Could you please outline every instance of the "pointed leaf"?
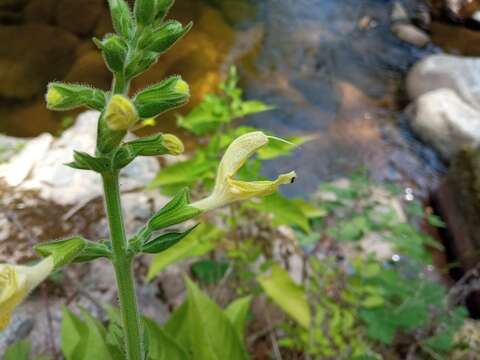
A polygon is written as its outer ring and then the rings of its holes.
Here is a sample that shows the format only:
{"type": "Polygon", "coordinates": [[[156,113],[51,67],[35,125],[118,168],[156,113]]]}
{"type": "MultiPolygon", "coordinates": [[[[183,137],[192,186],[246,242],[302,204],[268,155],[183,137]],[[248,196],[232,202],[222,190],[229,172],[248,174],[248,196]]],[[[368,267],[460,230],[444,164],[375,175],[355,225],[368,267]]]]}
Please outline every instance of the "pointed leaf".
{"type": "Polygon", "coordinates": [[[227,316],[233,324],[241,340],[244,338],[248,312],[252,301],[252,296],[247,296],[235,300],[231,303],[228,306],[224,311],[227,316]]]}
{"type": "Polygon", "coordinates": [[[287,271],[283,269],[280,265],[274,264],[271,269],[271,274],[259,276],[257,279],[266,293],[278,306],[295,320],[299,324],[305,328],[309,328],[311,317],[310,309],[306,294],[303,288],[295,283],[287,271]]]}

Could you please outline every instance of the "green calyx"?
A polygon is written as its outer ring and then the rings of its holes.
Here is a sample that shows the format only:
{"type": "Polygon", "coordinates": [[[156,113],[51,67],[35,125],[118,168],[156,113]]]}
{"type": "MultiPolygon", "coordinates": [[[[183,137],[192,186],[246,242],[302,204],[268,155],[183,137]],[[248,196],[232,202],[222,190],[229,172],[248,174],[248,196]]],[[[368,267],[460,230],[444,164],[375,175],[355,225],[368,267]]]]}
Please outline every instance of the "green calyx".
{"type": "Polygon", "coordinates": [[[186,103],[190,96],[189,85],[178,76],[174,76],[164,80],[139,92],[134,99],[134,103],[140,117],[143,118],[148,118],[155,117],[162,113],[178,107],[186,103]]]}
{"type": "Polygon", "coordinates": [[[153,231],[155,231],[179,224],[195,217],[202,213],[202,211],[189,205],[188,189],[180,191],[180,192],[156,214],[152,217],[148,223],[148,227],[153,231]]]}
{"type": "Polygon", "coordinates": [[[45,257],[52,256],[54,260],[54,269],[59,269],[73,261],[79,254],[83,251],[87,244],[87,240],[83,238],[79,237],[74,237],[66,239],[50,242],[37,245],[34,248],[35,250],[40,256],[45,257]]]}
{"type": "Polygon", "coordinates": [[[51,110],[61,111],[74,109],[81,107],[86,107],[95,110],[101,110],[104,108],[107,94],[101,90],[92,87],[76,84],[70,84],[57,82],[53,82],[48,85],[46,97],[47,108],[51,110]]]}

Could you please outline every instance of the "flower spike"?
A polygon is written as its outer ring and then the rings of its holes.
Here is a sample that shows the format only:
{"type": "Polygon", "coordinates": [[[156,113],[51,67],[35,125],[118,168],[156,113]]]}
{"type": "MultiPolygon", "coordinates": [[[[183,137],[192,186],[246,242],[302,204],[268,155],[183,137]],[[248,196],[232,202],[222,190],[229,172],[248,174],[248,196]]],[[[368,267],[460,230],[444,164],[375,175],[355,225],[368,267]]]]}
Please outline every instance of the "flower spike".
{"type": "Polygon", "coordinates": [[[280,185],[293,183],[297,174],[294,171],[280,175],[275,181],[251,181],[251,182],[236,180],[233,177],[244,164],[255,152],[268,143],[269,139],[263,132],[258,131],[245,134],[233,141],[226,151],[220,163],[218,170],[214,189],[211,195],[204,199],[194,203],[190,206],[206,211],[221,207],[237,201],[249,199],[256,196],[267,196],[277,191],[280,185]]]}
{"type": "Polygon", "coordinates": [[[32,266],[19,266],[7,264],[0,264],[0,331],[2,331],[9,325],[12,314],[15,309],[27,296],[30,292],[49,276],[54,269],[54,258],[51,256],[32,266]]]}

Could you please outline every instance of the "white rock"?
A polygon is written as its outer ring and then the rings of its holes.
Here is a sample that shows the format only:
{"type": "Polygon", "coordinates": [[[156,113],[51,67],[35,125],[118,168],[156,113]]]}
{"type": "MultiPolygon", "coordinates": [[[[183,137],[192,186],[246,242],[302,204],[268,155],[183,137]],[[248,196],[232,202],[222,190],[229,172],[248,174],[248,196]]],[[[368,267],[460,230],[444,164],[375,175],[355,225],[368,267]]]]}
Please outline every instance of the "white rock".
{"type": "Polygon", "coordinates": [[[409,23],[396,23],[391,26],[391,31],[400,39],[415,46],[420,47],[424,47],[431,41],[429,35],[424,31],[420,29],[414,25],[409,23]]]}
{"type": "Polygon", "coordinates": [[[480,109],[480,59],[440,54],[430,56],[417,63],[410,71],[407,78],[407,91],[411,100],[415,100],[420,96],[430,91],[442,88],[448,88],[454,90],[462,99],[475,108],[480,109]]]}
{"type": "MultiPolygon", "coordinates": [[[[64,132],[60,139],[53,139],[51,135],[45,134],[30,141],[23,151],[14,159],[0,168],[0,176],[4,177],[10,186],[17,186],[22,190],[38,190],[43,198],[52,200],[61,205],[73,205],[86,202],[101,195],[102,189],[101,180],[97,173],[72,169],[63,164],[73,161],[73,151],[77,150],[93,154],[95,150],[96,136],[96,126],[99,114],[98,112],[91,111],[83,113],[79,116],[74,126],[64,132]]],[[[121,172],[120,183],[123,192],[142,188],[151,181],[159,170],[159,163],[153,158],[139,157],[121,172]]]]}
{"type": "Polygon", "coordinates": [[[7,184],[11,186],[19,186],[28,176],[37,162],[43,158],[48,150],[54,138],[49,134],[43,134],[38,137],[30,141],[20,153],[12,158],[9,162],[0,166],[0,178],[4,178],[7,184]]]}
{"type": "Polygon", "coordinates": [[[431,91],[419,97],[411,106],[408,110],[411,126],[414,131],[426,141],[430,143],[441,153],[444,158],[448,160],[459,150],[465,147],[477,146],[480,142],[480,112],[476,109],[468,104],[452,90],[447,88],[431,91]]]}

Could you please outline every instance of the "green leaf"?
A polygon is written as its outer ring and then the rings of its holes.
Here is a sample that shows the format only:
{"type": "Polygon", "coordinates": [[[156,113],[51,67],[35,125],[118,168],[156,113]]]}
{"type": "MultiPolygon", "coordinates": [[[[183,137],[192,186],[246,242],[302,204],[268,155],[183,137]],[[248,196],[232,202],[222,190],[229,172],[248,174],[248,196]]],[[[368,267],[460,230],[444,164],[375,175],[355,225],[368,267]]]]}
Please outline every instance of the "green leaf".
{"type": "Polygon", "coordinates": [[[149,188],[162,187],[175,185],[178,187],[183,187],[192,184],[196,181],[202,180],[206,177],[215,177],[216,166],[202,158],[196,158],[182,162],[178,162],[166,168],[162,169],[153,181],[149,184],[149,188]]]}
{"type": "Polygon", "coordinates": [[[152,280],[154,276],[160,272],[166,267],[171,264],[188,258],[203,255],[214,249],[216,243],[224,234],[221,229],[213,225],[202,223],[188,237],[171,247],[167,250],[156,255],[153,259],[150,265],[147,277],[148,281],[152,280]]]}
{"type": "Polygon", "coordinates": [[[433,214],[429,214],[427,217],[427,219],[430,225],[431,225],[438,228],[446,228],[446,223],[438,216],[433,214]]]}
{"type": "Polygon", "coordinates": [[[287,198],[279,193],[275,193],[271,195],[264,197],[258,202],[251,201],[245,204],[244,206],[252,208],[272,214],[273,218],[273,224],[277,226],[280,225],[288,225],[297,226],[306,233],[310,232],[310,227],[308,218],[299,206],[294,201],[287,198]]]}
{"type": "Polygon", "coordinates": [[[68,264],[74,260],[85,248],[87,244],[87,240],[83,238],[79,237],[74,237],[66,239],[51,242],[43,243],[34,246],[34,250],[41,256],[44,257],[53,256],[55,269],[58,269],[68,264]]]}
{"type": "Polygon", "coordinates": [[[221,308],[210,299],[191,281],[187,278],[187,284],[188,296],[185,304],[181,306],[167,323],[164,329],[170,334],[186,348],[189,350],[189,359],[196,360],[210,360],[215,359],[244,360],[248,359],[247,352],[234,327],[221,308]]]}
{"type": "Polygon", "coordinates": [[[184,232],[172,232],[160,235],[160,236],[148,242],[142,246],[142,252],[147,253],[154,254],[162,252],[168,249],[180,241],[191,233],[197,226],[197,224],[184,232]]]}
{"type": "Polygon", "coordinates": [[[144,318],[143,321],[145,325],[145,329],[147,334],[148,350],[148,360],[189,360],[188,353],[171,337],[154,321],[150,319],[144,318]]]}
{"type": "Polygon", "coordinates": [[[240,339],[244,339],[248,312],[253,298],[252,296],[247,296],[237,299],[230,303],[224,311],[227,316],[233,324],[238,334],[240,339]]]}
{"type": "Polygon", "coordinates": [[[186,116],[177,116],[177,125],[196,135],[203,135],[215,132],[221,125],[229,123],[232,119],[230,115],[228,103],[221,97],[210,93],[209,95],[205,96],[201,103],[196,107],[186,116]]]}
{"type": "Polygon", "coordinates": [[[238,107],[234,109],[233,113],[233,117],[236,118],[240,118],[249,115],[263,112],[272,110],[274,107],[268,105],[260,101],[254,100],[250,101],[243,101],[238,107]]]}
{"type": "Polygon", "coordinates": [[[228,262],[220,262],[212,260],[202,260],[192,264],[191,269],[192,272],[198,280],[202,283],[209,285],[218,283],[224,276],[230,266],[228,262]]]}
{"type": "Polygon", "coordinates": [[[289,154],[299,146],[313,139],[312,137],[292,137],[285,139],[289,142],[286,142],[274,139],[270,139],[267,145],[259,149],[258,153],[261,160],[267,160],[289,155],[289,154]]]}
{"type": "Polygon", "coordinates": [[[61,326],[61,348],[66,360],[81,360],[100,359],[111,360],[112,358],[105,340],[106,333],[104,327],[92,317],[84,311],[82,313],[84,320],[82,320],[66,308],[64,308],[61,326]]]}
{"type": "Polygon", "coordinates": [[[27,340],[22,340],[16,342],[8,347],[5,352],[3,359],[6,360],[29,360],[30,356],[31,348],[31,343],[27,340]]]}
{"type": "Polygon", "coordinates": [[[259,276],[257,279],[268,296],[284,311],[289,315],[300,325],[305,328],[309,328],[311,320],[311,315],[309,303],[308,303],[306,294],[303,288],[295,283],[287,271],[283,269],[280,265],[274,264],[271,269],[271,274],[259,276]]]}
{"type": "Polygon", "coordinates": [[[76,169],[85,170],[89,170],[94,171],[98,173],[104,173],[110,169],[110,163],[109,159],[101,157],[95,157],[83,152],[75,151],[74,154],[74,161],[67,164],[66,165],[72,168],[76,169]]]}

